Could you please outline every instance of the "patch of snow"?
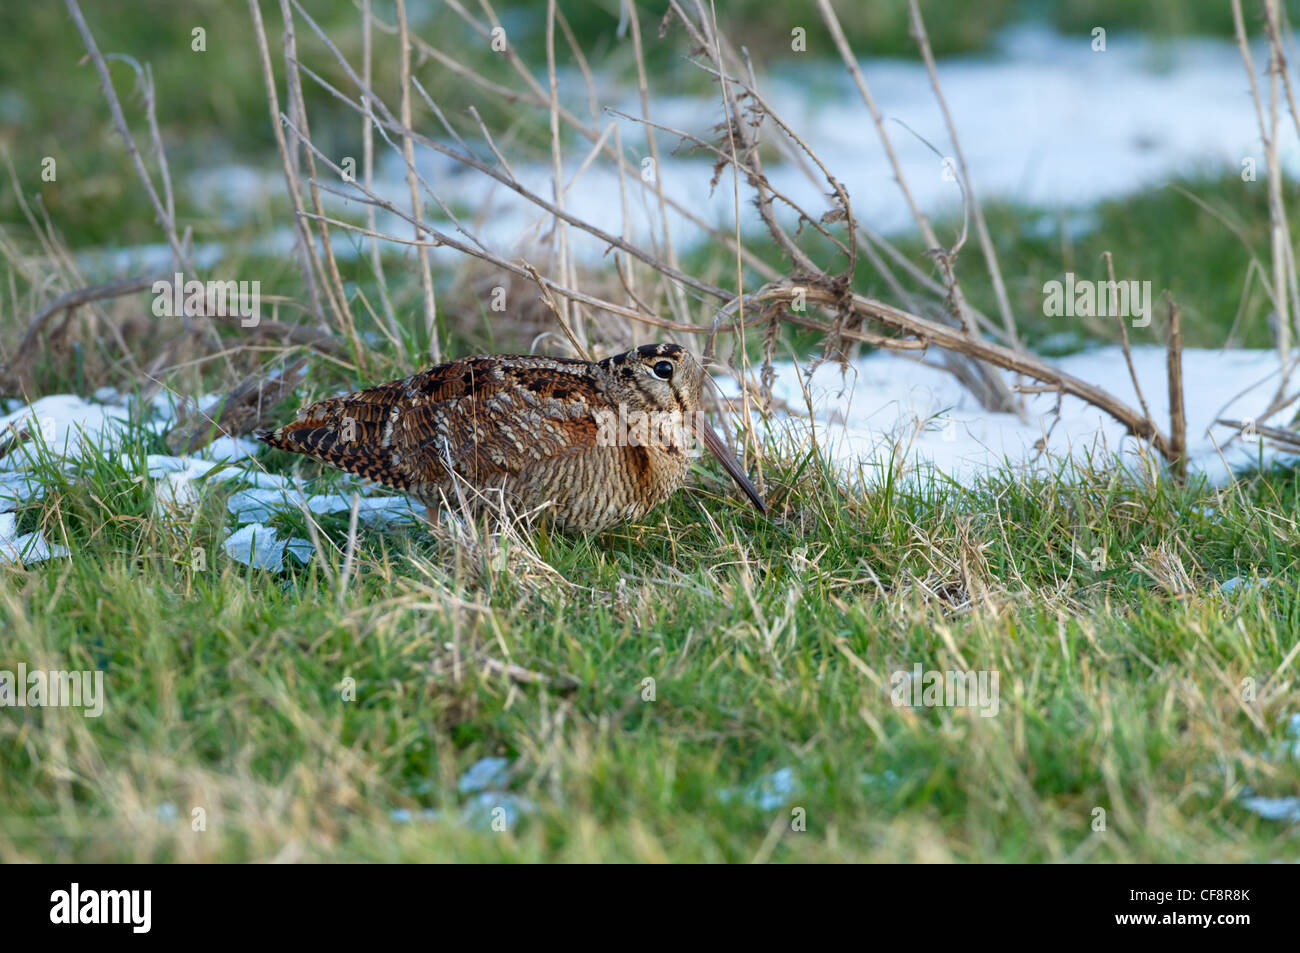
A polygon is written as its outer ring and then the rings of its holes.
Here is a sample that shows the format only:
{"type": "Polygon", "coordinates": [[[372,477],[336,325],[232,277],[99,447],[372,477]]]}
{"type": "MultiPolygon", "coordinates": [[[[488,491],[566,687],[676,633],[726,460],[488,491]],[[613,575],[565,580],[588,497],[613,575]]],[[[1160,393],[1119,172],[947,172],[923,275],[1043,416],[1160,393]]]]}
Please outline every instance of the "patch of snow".
{"type": "Polygon", "coordinates": [[[292,555],[301,563],[305,565],[310,561],[316,551],[310,540],[304,539],[300,537],[291,537],[286,544],[285,549],[286,554],[292,555]]]}
{"type": "Polygon", "coordinates": [[[256,440],[248,437],[232,438],[228,436],[222,436],[215,439],[197,452],[205,459],[219,461],[223,460],[238,461],[254,456],[258,451],[260,446],[256,440]]]}
{"type": "Polygon", "coordinates": [[[1240,591],[1244,592],[1253,589],[1261,589],[1267,586],[1270,581],[1266,579],[1248,579],[1244,577],[1238,576],[1225,581],[1219,585],[1220,591],[1226,595],[1231,595],[1240,591]]]}
{"type": "MultiPolygon", "coordinates": [[[[1291,796],[1281,797],[1270,797],[1256,796],[1250,788],[1244,788],[1239,799],[1241,804],[1249,810],[1268,820],[1276,820],[1291,823],[1300,822],[1300,797],[1291,796]]],[[[1292,713],[1288,718],[1285,730],[1286,741],[1281,751],[1275,748],[1262,754],[1265,760],[1272,761],[1279,757],[1300,759],[1300,713],[1292,713]]]]}
{"type": "Polygon", "coordinates": [[[69,457],[97,451],[101,445],[115,445],[130,416],[126,408],[116,405],[92,403],[76,395],[61,394],[43,397],[0,418],[0,441],[12,440],[14,434],[25,433],[31,436],[14,445],[0,461],[0,469],[17,469],[31,464],[43,452],[36,447],[43,443],[44,451],[56,456],[69,457]]]}
{"type": "Polygon", "coordinates": [[[277,489],[284,490],[293,486],[292,481],[287,477],[254,468],[249,468],[239,471],[239,476],[242,481],[254,487],[261,489],[277,489]]]}
{"type": "MultiPolygon", "coordinates": [[[[1116,452],[1135,465],[1140,446],[1116,420],[1074,397],[1061,398],[1060,420],[1053,427],[1056,394],[1026,394],[1027,424],[1011,414],[988,413],[950,373],[893,352],[874,352],[849,364],[843,372],[837,363],[821,363],[801,384],[800,373],[792,364],[777,364],[773,393],[794,411],[806,411],[805,385],[811,398],[812,418],[789,417],[787,426],[794,435],[805,435],[814,426],[819,447],[847,472],[873,479],[873,465],[896,459],[910,469],[928,466],[964,484],[1007,464],[1022,472],[1048,472],[1067,457],[1079,461],[1116,452]],[[1044,440],[1046,455],[1034,446],[1044,440]]],[[[1287,456],[1256,439],[1230,441],[1232,431],[1212,424],[1217,417],[1249,419],[1269,399],[1279,363],[1275,351],[1188,349],[1183,354],[1189,467],[1221,485],[1235,469],[1287,456]]],[[[1115,345],[1048,361],[1066,372],[1105,389],[1132,406],[1138,405],[1121,349],[1115,345]]],[[[1168,409],[1165,350],[1157,345],[1133,348],[1134,366],[1153,417],[1167,429],[1168,409]]],[[[1286,410],[1272,420],[1257,423],[1286,424],[1286,410]]],[[[733,395],[736,386],[720,382],[733,395]]]]}
{"type": "MultiPolygon", "coordinates": [[[[256,487],[233,493],[227,502],[228,510],[235,515],[238,522],[262,521],[269,519],[276,513],[298,512],[301,504],[313,513],[322,514],[350,512],[353,498],[346,494],[324,494],[304,496],[291,489],[265,489],[256,487]]],[[[411,503],[407,498],[399,496],[361,496],[358,505],[358,519],[365,522],[386,522],[408,519],[415,515],[411,503]]]]}
{"type": "Polygon", "coordinates": [[[793,769],[787,767],[778,769],[741,788],[726,788],[719,792],[719,798],[725,803],[737,801],[768,811],[777,809],[786,804],[798,788],[797,780],[793,769]]]}
{"type": "Polygon", "coordinates": [[[215,462],[191,457],[151,454],[146,457],[146,468],[149,476],[156,479],[173,474],[179,475],[191,480],[203,478],[217,465],[215,462]]]}
{"type": "Polygon", "coordinates": [[[42,493],[44,487],[29,473],[24,471],[14,472],[0,472],[0,512],[13,511],[22,505],[39,497],[42,493]]]}
{"type": "Polygon", "coordinates": [[[458,781],[457,790],[463,794],[476,792],[503,785],[506,781],[509,765],[508,759],[497,757],[486,757],[479,760],[466,771],[458,781]]]}
{"type": "Polygon", "coordinates": [[[1300,822],[1300,797],[1273,797],[1249,796],[1241,799],[1241,804],[1249,810],[1267,820],[1283,821],[1290,823],[1300,822]]]}
{"type": "MultiPolygon", "coordinates": [[[[411,824],[416,817],[409,809],[401,808],[396,808],[389,812],[390,819],[399,824],[411,824]]],[[[418,815],[419,819],[426,822],[431,822],[440,819],[441,813],[432,809],[421,809],[418,815]]]]}
{"type": "Polygon", "coordinates": [[[231,559],[254,568],[279,572],[283,567],[283,558],[287,541],[280,539],[274,529],[259,523],[251,523],[240,527],[222,543],[225,552],[231,559]]]}
{"type": "Polygon", "coordinates": [[[70,555],[70,550],[62,545],[51,545],[40,531],[18,535],[16,525],[17,519],[15,513],[0,513],[0,562],[28,564],[70,555]]]}
{"type": "Polygon", "coordinates": [[[200,501],[199,491],[187,471],[174,471],[167,474],[155,484],[154,512],[160,517],[169,520],[185,517],[194,511],[200,501]]]}
{"type": "MultiPolygon", "coordinates": [[[[460,813],[461,822],[476,829],[488,830],[500,816],[508,829],[513,828],[522,815],[537,811],[537,805],[532,800],[502,789],[508,778],[509,760],[501,757],[485,757],[471,765],[457,782],[457,791],[463,795],[472,795],[465,800],[460,813]],[[504,813],[498,815],[498,809],[504,813]]],[[[399,824],[408,824],[417,819],[432,821],[442,819],[442,812],[426,808],[417,813],[405,808],[396,808],[389,812],[390,819],[399,824]]],[[[434,787],[432,782],[426,781],[417,786],[417,793],[430,793],[434,787]]]]}
{"type": "MultiPolygon", "coordinates": [[[[1300,713],[1295,713],[1290,716],[1284,733],[1287,740],[1283,742],[1282,748],[1279,753],[1281,757],[1286,758],[1300,759],[1300,713]]],[[[1271,760],[1273,756],[1271,753],[1266,753],[1262,756],[1267,760],[1271,760]]]]}

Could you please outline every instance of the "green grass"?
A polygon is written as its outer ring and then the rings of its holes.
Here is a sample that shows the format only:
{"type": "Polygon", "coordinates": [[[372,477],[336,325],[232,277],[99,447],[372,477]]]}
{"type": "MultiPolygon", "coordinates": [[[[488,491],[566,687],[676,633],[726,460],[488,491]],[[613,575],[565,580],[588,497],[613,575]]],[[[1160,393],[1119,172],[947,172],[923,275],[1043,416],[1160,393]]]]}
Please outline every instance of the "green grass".
{"type": "Polygon", "coordinates": [[[21,521],[74,548],[72,558],[0,573],[1,667],[104,669],[108,703],[98,720],[68,709],[10,709],[0,721],[0,798],[6,806],[0,860],[753,860],[1259,861],[1300,859],[1297,830],[1253,815],[1238,803],[1244,787],[1272,797],[1300,793],[1300,761],[1278,753],[1297,705],[1293,644],[1300,611],[1299,472],[1276,468],[1223,490],[1132,482],[1098,467],[1027,482],[1004,473],[966,490],[937,479],[875,479],[871,490],[834,480],[805,447],[769,448],[770,520],[747,511],[711,471],[642,523],[593,539],[526,533],[495,554],[417,529],[361,530],[353,576],[340,584],[347,515],[321,518],[324,558],[279,574],[250,569],[224,556],[226,485],[212,482],[200,512],[177,528],[154,516],[150,482],[134,479],[153,438],[134,434],[124,462],[104,453],[63,476],[46,467],[51,493],[21,521]],[[926,669],[999,672],[999,712],[989,719],[965,709],[895,707],[889,677],[918,663],[926,669]],[[456,779],[485,755],[509,758],[508,792],[533,805],[504,832],[466,818],[456,779]],[[576,680],[577,688],[511,684],[465,660],[478,654],[576,680]],[[1234,576],[1266,577],[1270,584],[1225,597],[1218,584],[1234,576]],[[792,782],[765,805],[752,793],[785,771],[792,782]],[[194,808],[205,811],[206,831],[191,830],[194,808]],[[1095,809],[1105,809],[1105,831],[1093,831],[1095,809]]]}

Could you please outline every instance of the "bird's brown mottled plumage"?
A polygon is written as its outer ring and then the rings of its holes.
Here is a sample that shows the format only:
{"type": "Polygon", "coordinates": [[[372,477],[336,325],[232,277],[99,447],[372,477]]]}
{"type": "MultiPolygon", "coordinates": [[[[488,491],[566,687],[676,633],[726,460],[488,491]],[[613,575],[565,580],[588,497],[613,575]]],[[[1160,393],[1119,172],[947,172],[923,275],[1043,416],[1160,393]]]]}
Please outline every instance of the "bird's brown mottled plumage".
{"type": "Polygon", "coordinates": [[[693,356],[677,344],[645,345],[598,362],[535,356],[469,357],[432,367],[410,377],[319,402],[299,411],[297,420],[259,436],[271,446],[305,455],[413,495],[432,507],[465,495],[492,502],[498,488],[515,509],[526,511],[550,503],[555,521],[569,531],[594,532],[643,515],[682,485],[689,466],[689,438],[693,432],[719,460],[760,510],[763,501],[711,429],[696,418],[705,373],[693,356]],[[610,421],[622,408],[627,415],[656,412],[673,421],[653,439],[610,440],[610,421]]]}

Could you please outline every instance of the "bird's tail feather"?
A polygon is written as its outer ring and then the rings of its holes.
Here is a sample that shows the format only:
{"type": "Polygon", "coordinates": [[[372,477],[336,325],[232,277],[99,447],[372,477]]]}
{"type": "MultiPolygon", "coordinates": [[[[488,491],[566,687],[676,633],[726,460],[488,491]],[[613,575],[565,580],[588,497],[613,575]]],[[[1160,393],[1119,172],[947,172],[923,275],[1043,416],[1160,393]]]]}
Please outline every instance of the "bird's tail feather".
{"type": "Polygon", "coordinates": [[[395,381],[343,396],[321,401],[300,410],[296,420],[277,429],[259,431],[256,437],[274,448],[305,455],[338,468],[397,489],[408,490],[412,482],[389,444],[396,410],[406,390],[406,381],[395,381]]]}

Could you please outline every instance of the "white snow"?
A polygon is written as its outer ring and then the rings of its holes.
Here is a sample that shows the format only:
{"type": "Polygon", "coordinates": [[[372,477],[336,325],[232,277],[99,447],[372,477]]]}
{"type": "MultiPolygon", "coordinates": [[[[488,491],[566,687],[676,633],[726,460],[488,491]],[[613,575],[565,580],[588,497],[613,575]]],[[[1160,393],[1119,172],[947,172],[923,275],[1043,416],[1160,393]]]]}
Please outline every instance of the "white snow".
{"type": "MultiPolygon", "coordinates": [[[[1073,397],[1062,398],[1060,421],[1053,427],[1056,394],[1026,395],[1027,423],[1013,415],[986,412],[951,374],[893,352],[876,352],[851,363],[845,372],[834,362],[818,365],[805,385],[812,399],[812,419],[791,419],[790,431],[799,436],[815,426],[818,444],[845,470],[873,481],[895,454],[911,471],[927,465],[964,484],[1007,463],[1015,470],[1044,472],[1069,456],[1081,462],[1091,454],[1102,463],[1110,453],[1120,453],[1132,462],[1139,444],[1111,417],[1073,397]],[[1047,455],[1040,454],[1034,445],[1047,435],[1047,455]]],[[[1241,438],[1230,444],[1231,429],[1211,426],[1216,418],[1246,419],[1266,405],[1276,385],[1277,354],[1266,350],[1227,351],[1188,349],[1183,352],[1189,467],[1221,483],[1232,469],[1281,456],[1277,450],[1241,438]]],[[[1134,407],[1138,404],[1120,348],[1107,347],[1050,361],[1064,371],[1106,389],[1134,407]]],[[[1168,430],[1168,399],[1164,349],[1152,346],[1133,349],[1134,365],[1150,410],[1162,430],[1168,430]]],[[[778,365],[774,394],[796,412],[808,408],[794,365],[778,365]]],[[[1255,422],[1285,424],[1291,409],[1273,420],[1255,422]]]]}
{"type": "MultiPolygon", "coordinates": [[[[264,522],[278,513],[299,513],[303,507],[315,514],[351,512],[352,495],[342,494],[301,495],[298,491],[285,488],[270,489],[253,487],[235,492],[227,500],[228,511],[234,515],[239,527],[222,545],[230,558],[255,568],[279,571],[283,568],[283,556],[286,551],[305,564],[314,556],[314,547],[310,541],[299,537],[282,540],[264,522]]],[[[358,500],[358,519],[367,523],[384,523],[415,518],[410,501],[404,496],[361,496],[358,500]]]]}
{"type": "Polygon", "coordinates": [[[504,785],[508,776],[509,760],[499,757],[485,757],[474,763],[458,781],[457,788],[461,794],[473,793],[504,785]]]}
{"type": "Polygon", "coordinates": [[[39,496],[42,488],[27,472],[0,472],[0,512],[11,511],[39,496]]]}
{"type": "Polygon", "coordinates": [[[744,787],[727,787],[718,792],[719,799],[725,803],[736,801],[764,810],[773,810],[787,803],[800,787],[794,770],[786,766],[764,775],[744,787]]]}
{"type": "Polygon", "coordinates": [[[1249,810],[1267,820],[1273,820],[1291,823],[1300,822],[1300,798],[1292,796],[1288,797],[1275,797],[1249,796],[1241,799],[1241,804],[1249,810]]]}
{"type": "MultiPolygon", "coordinates": [[[[323,514],[350,512],[353,498],[347,494],[334,494],[302,495],[293,490],[252,488],[235,492],[228,500],[227,506],[240,522],[263,520],[278,512],[295,512],[303,505],[312,513],[323,514]]],[[[358,502],[358,518],[365,522],[380,522],[405,519],[414,516],[414,511],[406,498],[397,496],[363,496],[358,502]]]]}
{"type": "Polygon", "coordinates": [[[0,461],[0,469],[13,470],[30,464],[45,452],[55,456],[72,456],[94,451],[99,445],[112,445],[129,418],[128,409],[120,405],[93,403],[74,395],[61,394],[43,397],[0,418],[0,443],[14,439],[15,435],[26,435],[26,439],[17,442],[0,461]]]}
{"type": "MultiPolygon", "coordinates": [[[[230,481],[250,487],[231,494],[228,507],[239,528],[222,543],[229,557],[250,566],[280,571],[286,552],[305,564],[315,553],[310,541],[300,538],[280,539],[273,529],[262,524],[278,513],[299,512],[302,504],[312,513],[350,512],[353,497],[343,493],[302,496],[284,476],[264,472],[251,458],[259,446],[252,438],[218,438],[192,455],[149,454],[139,477],[154,481],[154,512],[169,523],[188,519],[201,500],[204,486],[211,480],[230,481]]],[[[39,501],[45,492],[32,465],[45,454],[68,465],[75,459],[118,449],[131,413],[123,397],[111,388],[100,388],[92,401],[73,395],[50,395],[0,417],[0,445],[11,444],[0,462],[0,561],[31,563],[69,554],[67,547],[50,544],[40,533],[17,534],[15,509],[39,501]]],[[[405,496],[360,496],[359,518],[370,524],[410,519],[415,513],[405,496]]],[[[174,418],[174,398],[166,394],[154,400],[146,427],[162,433],[174,418]]],[[[136,466],[137,458],[123,453],[119,461],[129,470],[136,466]]]]}
{"type": "Polygon", "coordinates": [[[162,518],[175,520],[184,518],[194,511],[200,501],[199,489],[185,471],[174,471],[167,474],[155,484],[155,513],[162,518]]]}
{"type": "Polygon", "coordinates": [[[39,530],[28,534],[17,534],[16,514],[8,513],[0,513],[0,562],[28,564],[69,555],[69,550],[61,545],[51,545],[39,530]]]}
{"type": "Polygon", "coordinates": [[[1219,588],[1224,595],[1234,595],[1240,592],[1246,592],[1256,589],[1264,588],[1269,585],[1270,579],[1250,579],[1240,576],[1235,576],[1221,583],[1219,588]]]}
{"type": "MultiPolygon", "coordinates": [[[[508,778],[510,763],[507,759],[498,757],[485,757],[476,762],[457,780],[457,792],[468,796],[462,806],[459,817],[460,822],[478,830],[496,830],[502,822],[506,829],[512,829],[522,816],[537,811],[537,805],[533,800],[502,789],[508,778]]],[[[389,811],[389,818],[398,824],[410,824],[418,817],[421,821],[430,822],[444,819],[443,812],[426,808],[416,814],[406,808],[396,808],[389,811]]],[[[426,782],[419,786],[424,794],[434,789],[434,784],[426,782]]]]}
{"type": "Polygon", "coordinates": [[[259,523],[251,523],[242,526],[223,542],[223,550],[231,559],[254,568],[279,572],[283,567],[283,560],[286,550],[304,563],[310,558],[312,550],[310,541],[295,537],[288,540],[280,539],[273,528],[259,523]]]}

